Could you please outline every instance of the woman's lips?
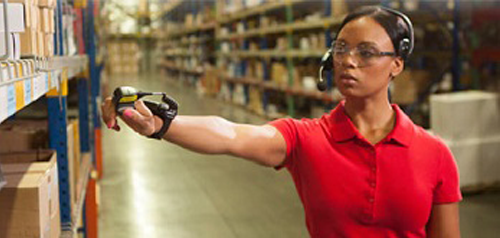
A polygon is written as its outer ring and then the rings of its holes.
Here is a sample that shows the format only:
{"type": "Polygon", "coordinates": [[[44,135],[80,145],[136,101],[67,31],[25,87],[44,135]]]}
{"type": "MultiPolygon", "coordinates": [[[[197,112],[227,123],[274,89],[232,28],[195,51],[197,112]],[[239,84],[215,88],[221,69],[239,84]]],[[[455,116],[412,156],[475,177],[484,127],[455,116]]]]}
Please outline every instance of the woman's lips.
{"type": "Polygon", "coordinates": [[[357,79],[353,76],[349,74],[348,74],[345,73],[340,75],[340,82],[346,84],[353,84],[357,82],[357,79]]]}

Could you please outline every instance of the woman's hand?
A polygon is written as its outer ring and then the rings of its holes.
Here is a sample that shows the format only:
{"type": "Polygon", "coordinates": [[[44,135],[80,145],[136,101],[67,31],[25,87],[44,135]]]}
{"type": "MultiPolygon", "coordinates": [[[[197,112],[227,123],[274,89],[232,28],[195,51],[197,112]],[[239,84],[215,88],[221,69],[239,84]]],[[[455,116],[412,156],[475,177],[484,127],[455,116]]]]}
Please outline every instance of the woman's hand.
{"type": "MultiPolygon", "coordinates": [[[[161,128],[163,121],[159,117],[155,116],[151,112],[142,101],[139,100],[135,102],[135,109],[132,108],[124,110],[123,115],[119,117],[131,128],[138,133],[145,136],[150,136],[161,128]]],[[[117,114],[114,106],[110,97],[108,97],[104,102],[101,107],[102,111],[102,116],[104,121],[109,129],[120,130],[117,119],[117,114]]]]}

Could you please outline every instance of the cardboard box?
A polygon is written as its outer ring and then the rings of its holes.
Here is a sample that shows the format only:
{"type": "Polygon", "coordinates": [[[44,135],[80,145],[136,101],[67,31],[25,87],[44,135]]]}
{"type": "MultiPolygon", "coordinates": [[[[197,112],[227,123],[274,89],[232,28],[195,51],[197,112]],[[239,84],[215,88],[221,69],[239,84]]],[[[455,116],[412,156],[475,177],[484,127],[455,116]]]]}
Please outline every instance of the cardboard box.
{"type": "MultiPolygon", "coordinates": [[[[46,120],[15,120],[13,121],[9,121],[0,125],[0,153],[15,152],[19,152],[37,149],[48,149],[48,125],[46,120]]],[[[67,140],[68,150],[67,152],[71,196],[76,203],[77,195],[76,187],[78,182],[81,159],[79,131],[78,120],[69,120],[67,128],[67,140]]]]}
{"type": "Polygon", "coordinates": [[[399,75],[395,78],[393,82],[391,94],[393,102],[399,104],[410,104],[414,102],[417,98],[419,94],[426,88],[430,80],[430,75],[428,71],[422,70],[405,70],[399,75]]]}
{"type": "Polygon", "coordinates": [[[45,38],[44,37],[44,33],[39,31],[37,33],[37,40],[38,46],[37,48],[39,57],[40,56],[44,56],[45,51],[45,47],[46,43],[44,42],[45,38]]]}
{"type": "Polygon", "coordinates": [[[464,92],[441,94],[431,96],[430,101],[431,112],[430,117],[431,130],[438,135],[448,140],[457,141],[474,138],[486,138],[495,137],[500,135],[500,97],[495,93],[476,91],[464,91],[464,92]]]}
{"type": "Polygon", "coordinates": [[[68,143],[67,141],[68,149],[68,153],[67,151],[68,159],[68,165],[69,173],[70,189],[72,204],[72,210],[76,205],[78,197],[78,191],[77,187],[78,183],[80,166],[81,160],[80,143],[78,129],[78,120],[73,120],[68,123],[67,132],[68,143]]]}
{"type": "Polygon", "coordinates": [[[332,1],[331,8],[332,8],[331,10],[332,16],[337,17],[341,16],[348,13],[348,6],[345,1],[346,0],[330,0],[332,1]]]}
{"type": "Polygon", "coordinates": [[[34,152],[24,152],[4,154],[0,154],[2,166],[7,184],[0,192],[0,237],[14,237],[18,238],[29,237],[55,238],[60,236],[59,196],[58,177],[57,170],[56,153],[52,151],[38,151],[34,152]]]}
{"type": "Polygon", "coordinates": [[[275,63],[273,64],[272,65],[272,71],[271,73],[272,81],[277,84],[281,86],[285,86],[288,85],[288,73],[287,69],[285,65],[281,63],[275,63]]]}
{"type": "Polygon", "coordinates": [[[0,126],[0,153],[12,152],[16,152],[35,149],[43,149],[48,148],[48,136],[47,121],[20,120],[13,122],[7,122],[1,125],[0,126]]]}
{"type": "Polygon", "coordinates": [[[37,34],[35,30],[31,29],[26,29],[26,31],[22,33],[20,33],[20,52],[21,56],[38,56],[38,51],[37,49],[38,45],[37,38],[37,34]]]}
{"type": "Polygon", "coordinates": [[[48,8],[54,8],[56,5],[56,0],[38,0],[38,5],[39,7],[48,8]]]}
{"type": "Polygon", "coordinates": [[[55,24],[54,19],[55,21],[54,17],[55,11],[54,9],[49,9],[48,12],[48,28],[49,26],[48,32],[51,33],[55,33],[55,24]]]}
{"type": "Polygon", "coordinates": [[[49,33],[50,31],[49,14],[49,9],[47,8],[40,8],[39,10],[40,15],[39,16],[39,20],[41,25],[40,26],[40,30],[45,33],[49,33]]]}
{"type": "Polygon", "coordinates": [[[398,104],[403,105],[407,105],[413,103],[417,99],[418,95],[417,90],[417,86],[415,80],[412,79],[409,71],[403,71],[400,75],[393,80],[391,90],[391,98],[392,102],[398,104]]]}
{"type": "Polygon", "coordinates": [[[44,40],[45,38],[44,45],[44,56],[49,57],[54,56],[54,47],[55,49],[54,40],[54,35],[51,33],[47,34],[44,34],[44,40]]]}

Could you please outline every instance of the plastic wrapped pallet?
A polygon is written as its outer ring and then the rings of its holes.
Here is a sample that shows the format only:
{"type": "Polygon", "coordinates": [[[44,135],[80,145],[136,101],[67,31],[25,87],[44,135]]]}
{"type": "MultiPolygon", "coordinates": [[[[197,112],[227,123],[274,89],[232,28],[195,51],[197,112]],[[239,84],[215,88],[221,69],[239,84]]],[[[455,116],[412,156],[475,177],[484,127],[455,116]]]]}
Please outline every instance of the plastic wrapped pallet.
{"type": "Polygon", "coordinates": [[[494,93],[477,91],[462,92],[446,94],[433,95],[430,100],[431,108],[430,122],[432,131],[447,140],[455,141],[474,138],[485,138],[494,137],[500,135],[500,106],[498,94],[494,93]]]}
{"type": "Polygon", "coordinates": [[[498,173],[498,168],[500,168],[500,136],[498,137],[483,139],[472,139],[460,141],[446,141],[451,150],[456,160],[460,174],[460,186],[464,189],[474,190],[482,186],[488,186],[496,183],[500,183],[500,173],[498,173]]]}
{"type": "Polygon", "coordinates": [[[460,174],[460,185],[463,189],[476,190],[484,186],[492,185],[496,183],[500,183],[500,173],[497,172],[500,167],[500,144],[500,109],[499,98],[497,94],[493,93],[477,91],[470,91],[456,93],[436,95],[431,97],[431,131],[444,139],[450,148],[457,162],[460,174]]]}

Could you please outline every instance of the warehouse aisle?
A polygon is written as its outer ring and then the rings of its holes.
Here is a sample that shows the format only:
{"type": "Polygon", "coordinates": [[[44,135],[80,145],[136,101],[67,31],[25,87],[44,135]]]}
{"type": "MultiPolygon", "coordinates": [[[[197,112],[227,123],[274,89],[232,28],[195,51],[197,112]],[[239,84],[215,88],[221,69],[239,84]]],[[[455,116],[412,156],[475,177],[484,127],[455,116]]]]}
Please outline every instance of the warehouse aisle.
{"type": "MultiPolygon", "coordinates": [[[[120,134],[103,128],[104,176],[100,183],[101,190],[100,219],[100,237],[110,238],[147,237],[177,238],[182,237],[215,237],[219,238],[232,237],[264,238],[285,237],[290,238],[307,237],[302,208],[291,179],[286,171],[279,172],[227,156],[209,156],[199,155],[170,144],[143,138],[123,126],[120,134]]],[[[243,123],[264,123],[264,120],[251,114],[240,108],[231,106],[211,98],[197,96],[194,89],[186,87],[176,81],[170,82],[159,75],[144,75],[139,82],[137,77],[116,77],[108,84],[109,91],[120,85],[130,85],[145,90],[156,90],[165,91],[180,103],[180,113],[184,115],[220,115],[232,121],[243,123]]],[[[469,196],[460,205],[462,237],[496,237],[500,232],[500,192],[483,195],[469,196]]]]}
{"type": "MultiPolygon", "coordinates": [[[[120,134],[103,128],[104,175],[101,182],[100,237],[166,237],[221,237],[307,237],[302,208],[291,179],[286,171],[279,172],[246,161],[225,156],[205,156],[196,154],[170,144],[143,138],[123,126],[120,134]]],[[[180,85],[174,82],[169,83],[158,75],[142,76],[140,81],[135,78],[116,78],[110,82],[111,90],[117,85],[130,85],[145,90],[162,90],[175,98],[180,103],[180,113],[184,115],[220,115],[232,121],[244,123],[265,123],[262,119],[254,116],[239,108],[229,106],[214,99],[197,96],[194,90],[180,85]]]]}

